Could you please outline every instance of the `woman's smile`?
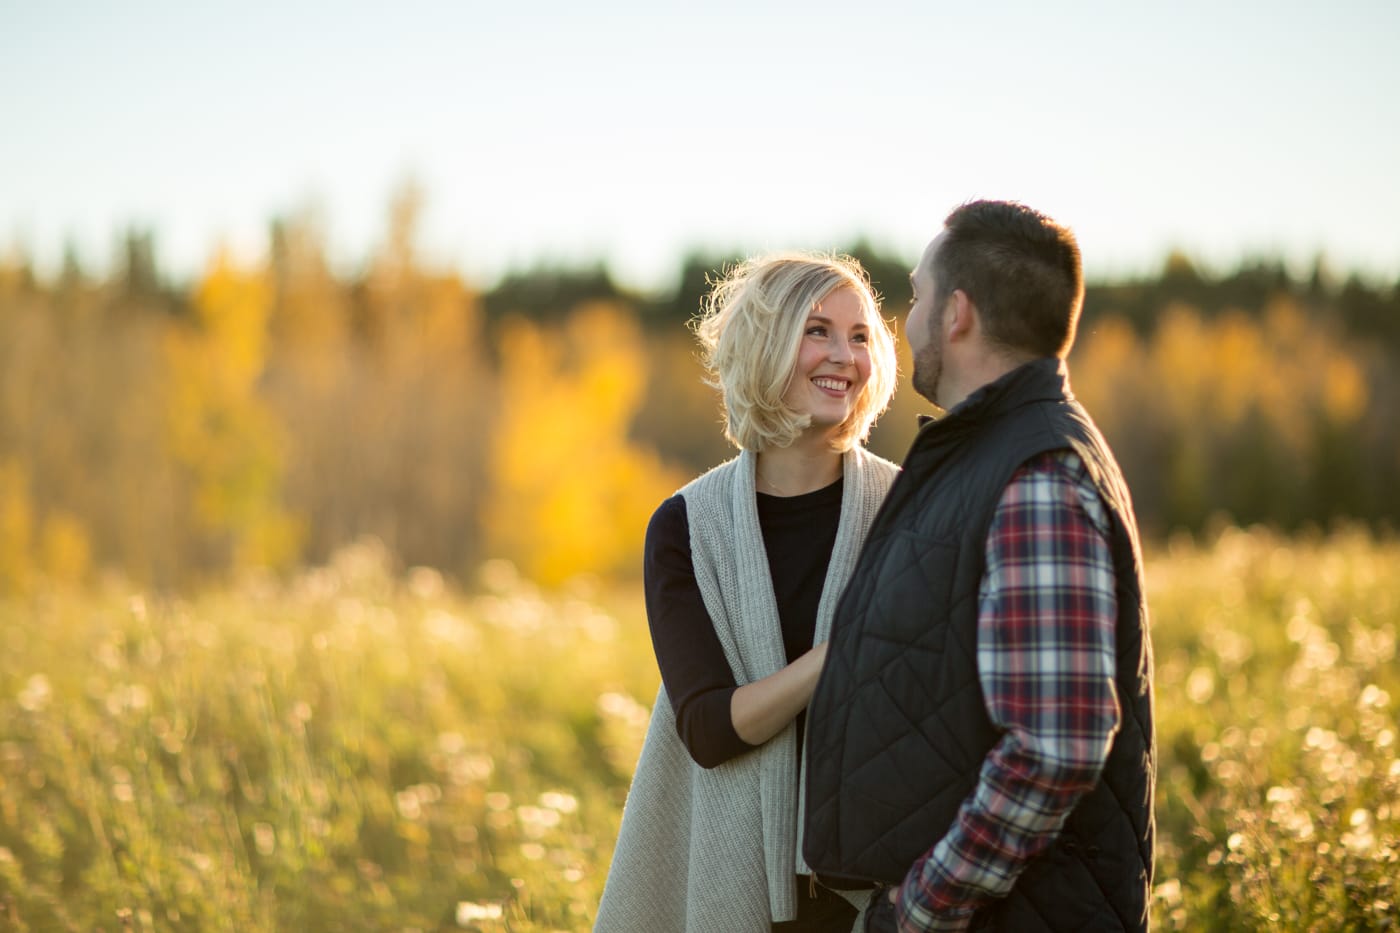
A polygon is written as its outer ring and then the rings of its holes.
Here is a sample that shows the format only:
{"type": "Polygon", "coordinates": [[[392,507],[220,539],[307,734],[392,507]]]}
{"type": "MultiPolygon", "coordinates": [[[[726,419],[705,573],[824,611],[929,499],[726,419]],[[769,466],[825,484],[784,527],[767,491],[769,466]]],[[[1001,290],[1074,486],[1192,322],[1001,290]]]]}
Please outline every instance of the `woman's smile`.
{"type": "Polygon", "coordinates": [[[844,397],[851,384],[851,380],[837,377],[824,376],[815,378],[811,381],[819,388],[837,397],[844,397]]]}

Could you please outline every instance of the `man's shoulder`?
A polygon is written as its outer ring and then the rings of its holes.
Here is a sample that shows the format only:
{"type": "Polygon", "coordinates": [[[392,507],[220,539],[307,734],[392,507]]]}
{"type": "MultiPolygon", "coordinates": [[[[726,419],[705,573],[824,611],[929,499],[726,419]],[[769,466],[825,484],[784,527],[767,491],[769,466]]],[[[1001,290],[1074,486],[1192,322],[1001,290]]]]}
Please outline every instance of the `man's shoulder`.
{"type": "Polygon", "coordinates": [[[1074,447],[1063,447],[1044,451],[1027,458],[1015,471],[1003,492],[998,506],[999,510],[1020,507],[1046,509],[1064,507],[1081,509],[1100,532],[1105,534],[1109,526],[1107,508],[1087,463],[1074,447]]]}

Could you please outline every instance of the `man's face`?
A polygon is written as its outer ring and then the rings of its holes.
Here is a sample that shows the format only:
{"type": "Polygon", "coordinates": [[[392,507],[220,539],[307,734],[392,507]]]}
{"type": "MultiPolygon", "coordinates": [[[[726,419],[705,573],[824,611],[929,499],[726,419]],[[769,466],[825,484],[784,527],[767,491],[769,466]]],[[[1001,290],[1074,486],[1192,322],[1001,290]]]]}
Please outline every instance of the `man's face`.
{"type": "Polygon", "coordinates": [[[915,391],[938,406],[938,385],[942,377],[944,360],[942,326],[943,308],[934,308],[935,281],[932,270],[933,258],[944,236],[941,232],[928,245],[910,278],[913,289],[914,298],[904,331],[913,353],[913,365],[912,383],[915,391]]]}

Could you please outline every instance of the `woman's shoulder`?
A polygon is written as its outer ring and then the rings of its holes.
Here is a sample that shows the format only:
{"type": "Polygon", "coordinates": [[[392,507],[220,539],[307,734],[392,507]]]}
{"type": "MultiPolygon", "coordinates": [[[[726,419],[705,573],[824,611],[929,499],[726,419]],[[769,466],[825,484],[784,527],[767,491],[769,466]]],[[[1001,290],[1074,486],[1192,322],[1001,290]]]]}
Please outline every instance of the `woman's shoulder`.
{"type": "Polygon", "coordinates": [[[663,501],[653,513],[646,530],[643,547],[643,564],[648,575],[664,572],[691,572],[691,553],[689,523],[685,500],[677,494],[663,501]]]}
{"type": "Polygon", "coordinates": [[[709,495],[719,494],[720,490],[728,488],[736,476],[743,458],[742,454],[718,464],[689,482],[678,491],[676,495],[688,499],[709,495]]]}
{"type": "Polygon", "coordinates": [[[648,543],[655,539],[669,539],[677,537],[684,538],[688,533],[688,519],[686,501],[683,495],[678,492],[661,502],[654,511],[648,524],[647,535],[648,543]]]}

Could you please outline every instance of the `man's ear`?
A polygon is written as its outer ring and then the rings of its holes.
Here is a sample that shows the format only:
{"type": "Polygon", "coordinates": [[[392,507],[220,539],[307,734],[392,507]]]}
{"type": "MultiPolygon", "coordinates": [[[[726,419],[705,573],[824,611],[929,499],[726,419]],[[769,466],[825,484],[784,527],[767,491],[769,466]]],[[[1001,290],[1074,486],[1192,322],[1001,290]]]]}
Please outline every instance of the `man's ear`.
{"type": "Polygon", "coordinates": [[[950,295],[945,313],[944,325],[946,329],[946,337],[950,343],[965,340],[975,334],[981,328],[976,306],[964,291],[957,289],[950,295]]]}

